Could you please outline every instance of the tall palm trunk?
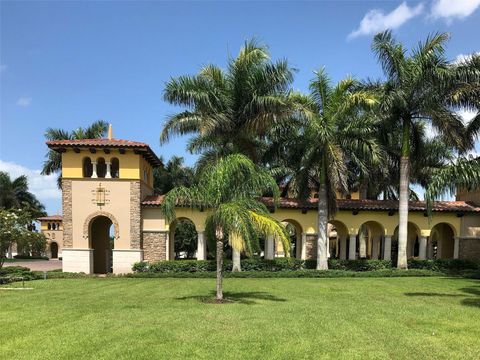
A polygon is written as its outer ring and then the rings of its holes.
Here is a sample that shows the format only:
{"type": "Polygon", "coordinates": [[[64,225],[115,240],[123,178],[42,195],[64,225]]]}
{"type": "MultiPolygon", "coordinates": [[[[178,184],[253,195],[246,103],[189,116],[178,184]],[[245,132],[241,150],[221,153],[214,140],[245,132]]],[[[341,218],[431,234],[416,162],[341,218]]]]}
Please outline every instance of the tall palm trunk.
{"type": "Polygon", "coordinates": [[[325,177],[325,166],[323,166],[320,182],[318,197],[318,216],[317,220],[318,224],[317,245],[317,270],[324,270],[328,269],[327,243],[328,241],[327,231],[328,225],[328,204],[327,191],[325,177]]]}
{"type": "Polygon", "coordinates": [[[409,185],[409,156],[410,148],[409,144],[410,128],[410,119],[404,121],[403,127],[402,146],[402,155],[400,161],[400,182],[399,205],[399,219],[398,242],[398,247],[397,268],[402,269],[407,269],[407,252],[408,226],[408,217],[409,185]]]}
{"type": "Polygon", "coordinates": [[[223,242],[221,239],[217,238],[216,245],[216,260],[217,264],[216,277],[216,299],[219,300],[223,300],[223,294],[222,285],[223,275],[222,271],[223,267],[223,242]]]}

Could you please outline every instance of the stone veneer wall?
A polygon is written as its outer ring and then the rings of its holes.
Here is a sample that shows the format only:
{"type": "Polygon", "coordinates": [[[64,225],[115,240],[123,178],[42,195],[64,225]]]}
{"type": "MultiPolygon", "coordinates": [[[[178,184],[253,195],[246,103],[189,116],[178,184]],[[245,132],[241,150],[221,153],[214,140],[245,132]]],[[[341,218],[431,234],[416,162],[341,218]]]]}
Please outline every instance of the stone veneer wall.
{"type": "Polygon", "coordinates": [[[480,238],[460,238],[459,241],[459,258],[462,259],[480,260],[480,238]]]}
{"type": "Polygon", "coordinates": [[[149,232],[143,231],[143,249],[144,251],[143,256],[145,261],[152,263],[163,260],[166,260],[166,245],[168,232],[165,231],[161,232],[149,232]]]}
{"type": "Polygon", "coordinates": [[[141,239],[141,186],[140,181],[131,181],[130,184],[130,249],[138,249],[142,248],[141,239]]]}
{"type": "Polygon", "coordinates": [[[63,221],[63,248],[73,248],[73,238],[72,215],[72,180],[62,179],[62,199],[63,221]]]}
{"type": "Polygon", "coordinates": [[[316,234],[307,234],[306,237],[306,259],[316,259],[317,238],[316,234]]]}

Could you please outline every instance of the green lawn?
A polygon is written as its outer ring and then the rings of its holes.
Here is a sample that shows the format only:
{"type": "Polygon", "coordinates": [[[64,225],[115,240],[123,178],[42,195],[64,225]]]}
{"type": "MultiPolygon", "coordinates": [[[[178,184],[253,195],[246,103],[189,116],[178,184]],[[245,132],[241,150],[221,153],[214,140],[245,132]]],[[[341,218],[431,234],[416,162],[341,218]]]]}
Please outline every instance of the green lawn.
{"type": "Polygon", "coordinates": [[[225,279],[225,292],[234,302],[220,305],[202,302],[202,297],[209,297],[214,287],[214,279],[168,279],[88,278],[33,281],[26,284],[35,290],[13,291],[0,291],[0,316],[2,327],[0,359],[124,359],[129,358],[162,359],[183,358],[206,359],[396,359],[480,359],[480,280],[440,278],[349,278],[325,279],[225,279]]]}

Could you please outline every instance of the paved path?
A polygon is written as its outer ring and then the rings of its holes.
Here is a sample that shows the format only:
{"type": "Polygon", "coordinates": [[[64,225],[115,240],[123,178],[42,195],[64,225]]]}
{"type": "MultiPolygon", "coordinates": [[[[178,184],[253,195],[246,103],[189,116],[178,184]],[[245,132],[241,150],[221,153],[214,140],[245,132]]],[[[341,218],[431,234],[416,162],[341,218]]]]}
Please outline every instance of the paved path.
{"type": "Polygon", "coordinates": [[[13,262],[5,262],[3,267],[14,266],[21,266],[30,268],[30,270],[35,271],[47,271],[54,270],[62,268],[62,260],[53,259],[51,260],[20,260],[13,262]]]}

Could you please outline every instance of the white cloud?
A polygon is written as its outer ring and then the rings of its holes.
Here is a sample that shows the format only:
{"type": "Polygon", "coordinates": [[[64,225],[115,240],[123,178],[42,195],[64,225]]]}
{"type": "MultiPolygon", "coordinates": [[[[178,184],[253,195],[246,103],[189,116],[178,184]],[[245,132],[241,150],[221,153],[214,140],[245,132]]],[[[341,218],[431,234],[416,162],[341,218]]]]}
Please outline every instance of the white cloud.
{"type": "Polygon", "coordinates": [[[461,54],[457,55],[457,56],[453,62],[457,64],[462,63],[471,59],[473,55],[479,55],[480,57],[480,52],[476,52],[472,54],[461,54]]]}
{"type": "Polygon", "coordinates": [[[467,17],[473,13],[480,5],[480,0],[435,0],[432,5],[430,16],[435,19],[441,18],[445,19],[449,23],[455,19],[463,19],[467,17]]]}
{"type": "Polygon", "coordinates": [[[9,173],[12,179],[22,175],[26,175],[28,179],[29,189],[40,201],[51,200],[57,200],[61,199],[61,192],[57,186],[57,175],[41,175],[41,170],[33,170],[12,162],[7,162],[0,160],[0,170],[9,173]]]}
{"type": "Polygon", "coordinates": [[[423,3],[421,3],[414,7],[410,7],[404,2],[386,15],[382,10],[376,9],[368,11],[361,21],[359,28],[348,35],[349,39],[364,35],[371,35],[389,29],[395,29],[414,17],[422,13],[424,8],[423,3]]]}
{"type": "Polygon", "coordinates": [[[31,103],[32,99],[31,97],[27,97],[23,96],[18,99],[16,104],[22,107],[28,107],[31,103]]]}

